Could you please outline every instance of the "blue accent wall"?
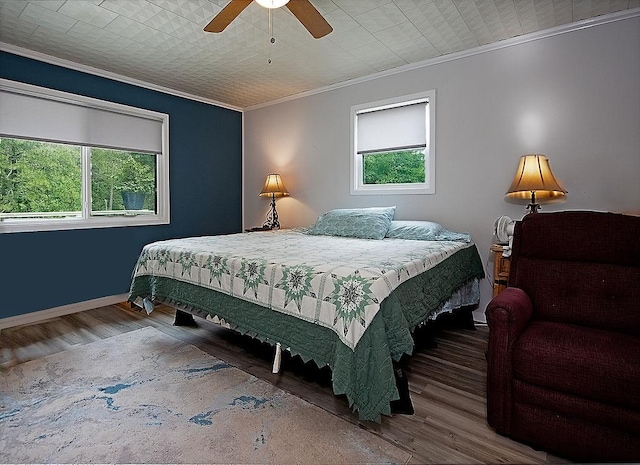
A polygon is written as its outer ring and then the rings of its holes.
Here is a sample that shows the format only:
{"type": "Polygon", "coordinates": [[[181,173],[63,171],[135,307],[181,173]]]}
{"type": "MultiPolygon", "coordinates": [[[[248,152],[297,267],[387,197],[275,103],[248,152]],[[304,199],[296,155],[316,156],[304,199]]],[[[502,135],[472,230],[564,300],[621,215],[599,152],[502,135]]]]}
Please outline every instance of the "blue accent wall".
{"type": "Polygon", "coordinates": [[[242,113],[235,111],[159,92],[0,51],[0,77],[26,83],[169,114],[171,223],[167,225],[24,233],[0,233],[0,318],[8,317],[79,302],[128,292],[132,272],[138,255],[145,244],[153,241],[180,237],[240,232],[242,225],[242,113]]]}

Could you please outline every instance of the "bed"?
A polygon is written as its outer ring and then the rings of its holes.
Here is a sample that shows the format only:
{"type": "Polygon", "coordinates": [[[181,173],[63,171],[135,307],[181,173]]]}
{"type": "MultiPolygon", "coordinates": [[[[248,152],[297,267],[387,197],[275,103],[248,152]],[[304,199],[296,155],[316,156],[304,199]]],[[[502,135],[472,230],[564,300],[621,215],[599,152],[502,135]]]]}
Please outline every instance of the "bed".
{"type": "Polygon", "coordinates": [[[351,407],[357,410],[361,420],[380,421],[381,414],[390,414],[390,403],[398,398],[393,362],[413,351],[412,331],[419,325],[455,308],[477,305],[479,298],[478,281],[485,275],[475,244],[469,240],[411,240],[386,237],[380,240],[310,234],[306,229],[246,233],[167,240],[145,245],[139,257],[133,275],[129,300],[143,302],[149,312],[155,300],[201,316],[211,316],[224,321],[233,329],[274,345],[278,343],[305,361],[312,360],[320,367],[331,367],[333,391],[336,395],[345,394],[351,407]]]}

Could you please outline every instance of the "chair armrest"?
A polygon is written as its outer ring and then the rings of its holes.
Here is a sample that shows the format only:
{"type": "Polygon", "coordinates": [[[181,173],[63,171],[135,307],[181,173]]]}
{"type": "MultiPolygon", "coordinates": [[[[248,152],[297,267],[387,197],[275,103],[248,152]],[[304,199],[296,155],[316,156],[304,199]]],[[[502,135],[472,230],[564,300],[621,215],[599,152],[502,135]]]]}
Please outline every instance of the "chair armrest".
{"type": "Polygon", "coordinates": [[[488,326],[497,333],[504,333],[510,351],[513,343],[518,337],[527,325],[533,313],[533,309],[531,301],[529,297],[525,292],[518,288],[512,287],[508,287],[500,294],[490,301],[485,312],[488,326]]]}
{"type": "Polygon", "coordinates": [[[489,335],[487,353],[487,411],[488,423],[499,432],[507,435],[511,433],[512,391],[512,359],[511,354],[514,343],[525,329],[531,318],[533,311],[531,300],[525,292],[518,288],[508,287],[488,304],[485,314],[490,331],[489,335]]]}

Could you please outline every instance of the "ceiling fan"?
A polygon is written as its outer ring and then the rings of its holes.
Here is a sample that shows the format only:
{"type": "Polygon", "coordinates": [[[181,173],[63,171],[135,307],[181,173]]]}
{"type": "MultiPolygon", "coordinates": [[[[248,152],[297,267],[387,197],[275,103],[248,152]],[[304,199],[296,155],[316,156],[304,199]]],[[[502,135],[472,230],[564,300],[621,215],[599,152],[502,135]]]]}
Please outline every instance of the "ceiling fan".
{"type": "MultiPolygon", "coordinates": [[[[334,30],[312,4],[307,0],[256,0],[257,3],[264,7],[269,9],[278,8],[286,5],[289,10],[316,39],[323,37],[334,30]]],[[[221,32],[254,0],[231,0],[207,25],[203,30],[207,32],[221,32]]]]}

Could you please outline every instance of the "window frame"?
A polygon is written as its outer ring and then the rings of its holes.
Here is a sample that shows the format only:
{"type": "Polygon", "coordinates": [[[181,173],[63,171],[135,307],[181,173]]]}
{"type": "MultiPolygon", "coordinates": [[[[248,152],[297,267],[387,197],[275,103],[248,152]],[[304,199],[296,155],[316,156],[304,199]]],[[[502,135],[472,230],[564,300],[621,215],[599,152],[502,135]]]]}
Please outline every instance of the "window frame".
{"type": "MultiPolygon", "coordinates": [[[[435,194],[435,110],[436,104],[435,89],[431,90],[382,100],[352,106],[350,110],[350,134],[351,138],[350,177],[350,195],[378,195],[411,194],[416,195],[435,194]],[[425,128],[426,134],[425,161],[425,174],[426,178],[424,183],[384,184],[363,184],[363,155],[358,153],[357,140],[357,130],[358,114],[366,111],[381,110],[420,102],[427,101],[427,117],[428,121],[425,128]]],[[[388,150],[381,148],[380,152],[387,152],[388,150]]]]}
{"type": "MultiPolygon", "coordinates": [[[[80,144],[74,144],[82,147],[82,194],[81,217],[47,219],[39,218],[0,218],[0,233],[30,232],[66,230],[156,225],[170,224],[169,146],[169,115],[167,114],[93,98],[4,79],[0,79],[0,90],[6,90],[10,92],[34,96],[47,100],[59,101],[91,108],[107,110],[112,112],[154,120],[162,124],[161,135],[161,153],[149,154],[156,157],[156,214],[133,214],[109,216],[99,215],[92,215],[91,196],[91,177],[89,153],[91,147],[80,144]]],[[[18,134],[0,134],[1,137],[39,140],[34,138],[22,137],[18,134]]],[[[63,143],[69,142],[54,140],[41,140],[42,142],[63,143]]]]}

